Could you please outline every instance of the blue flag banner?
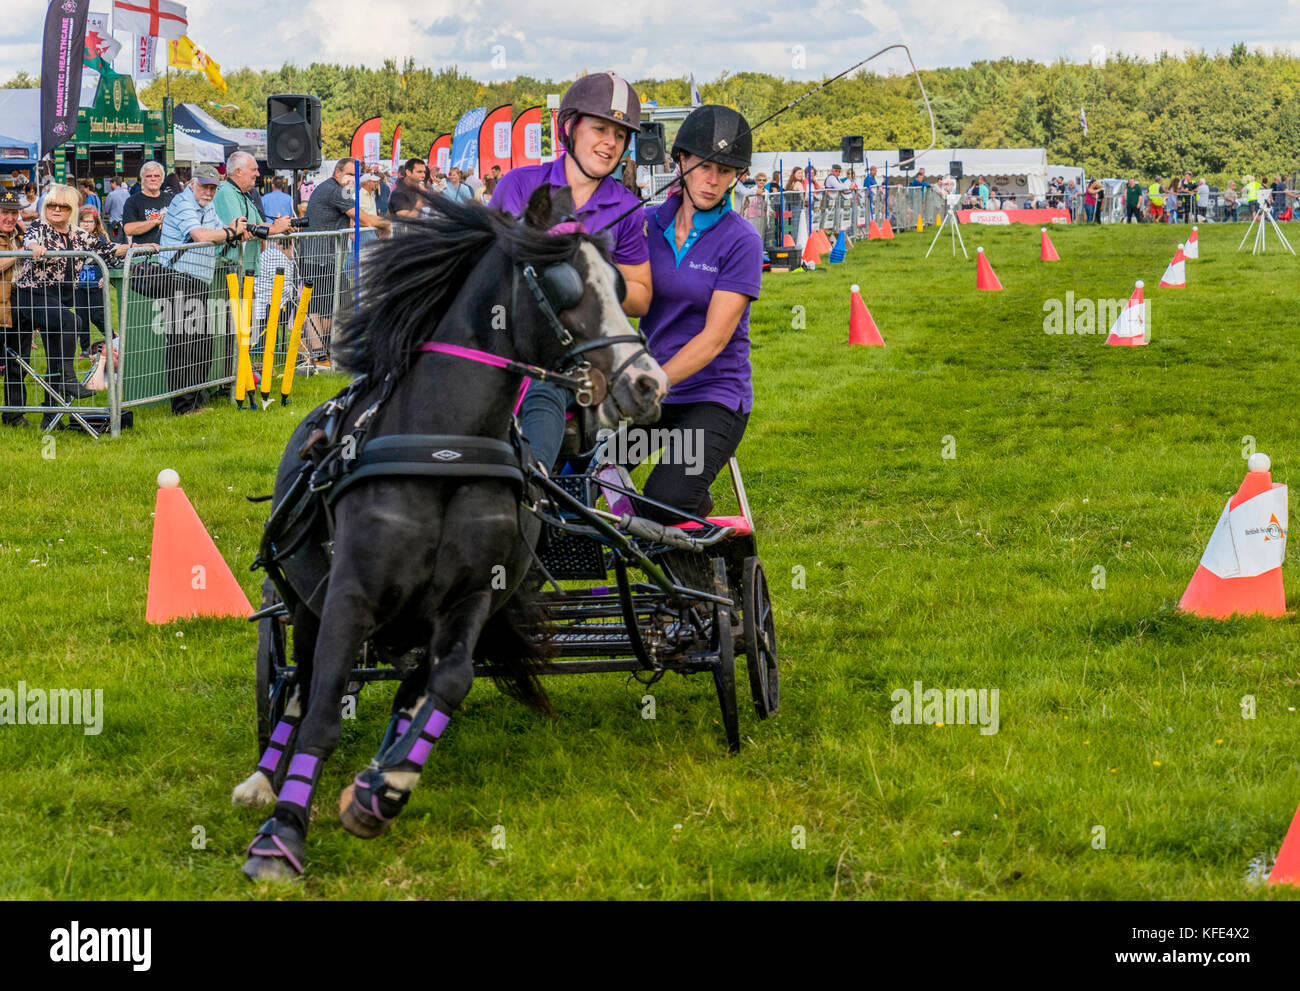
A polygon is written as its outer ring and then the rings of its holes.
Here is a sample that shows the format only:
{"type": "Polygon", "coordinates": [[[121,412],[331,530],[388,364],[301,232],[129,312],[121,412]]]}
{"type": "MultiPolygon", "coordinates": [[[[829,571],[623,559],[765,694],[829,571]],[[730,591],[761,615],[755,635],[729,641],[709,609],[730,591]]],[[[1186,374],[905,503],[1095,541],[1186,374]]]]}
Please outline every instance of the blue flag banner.
{"type": "Polygon", "coordinates": [[[458,121],[453,131],[450,161],[450,166],[463,170],[467,168],[477,168],[479,158],[478,151],[479,130],[487,114],[487,109],[482,107],[467,111],[458,121]]]}

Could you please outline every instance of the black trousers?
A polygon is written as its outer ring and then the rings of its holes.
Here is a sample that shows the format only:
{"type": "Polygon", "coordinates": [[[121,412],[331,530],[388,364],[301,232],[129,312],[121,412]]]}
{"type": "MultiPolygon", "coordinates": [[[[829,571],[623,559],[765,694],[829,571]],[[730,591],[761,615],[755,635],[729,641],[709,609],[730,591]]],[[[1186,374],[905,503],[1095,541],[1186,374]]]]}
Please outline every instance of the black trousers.
{"type": "Polygon", "coordinates": [[[80,321],[78,332],[78,343],[82,352],[88,351],[90,344],[90,330],[92,325],[97,328],[107,341],[110,335],[106,325],[106,318],[104,310],[105,298],[103,289],[94,283],[77,283],[74,290],[75,309],[80,321]]]}
{"type": "Polygon", "coordinates": [[[1129,205],[1126,204],[1126,215],[1125,222],[1135,222],[1140,223],[1144,222],[1139,206],[1129,205]]]}
{"type": "MultiPolygon", "coordinates": [[[[656,436],[655,431],[670,430],[660,463],[651,472],[643,491],[646,496],[695,515],[706,516],[713,506],[709,490],[718,473],[736,451],[746,428],[749,415],[713,402],[664,403],[659,421],[652,426],[635,426],[628,429],[628,450],[649,449],[656,436]]],[[[641,514],[662,523],[679,522],[683,517],[642,504],[638,508],[641,514]]]]}
{"type": "Polygon", "coordinates": [[[3,406],[26,406],[25,373],[15,360],[8,356],[8,349],[12,349],[25,361],[29,361],[33,342],[33,334],[29,324],[15,305],[11,307],[11,327],[0,328],[0,337],[4,351],[0,349],[0,365],[4,365],[3,406]]]}
{"type": "Polygon", "coordinates": [[[74,303],[74,286],[68,281],[55,286],[30,289],[18,287],[15,292],[17,307],[29,328],[40,331],[47,359],[47,373],[59,380],[67,382],[75,381],[73,358],[76,353],[76,342],[82,331],[82,321],[72,310],[74,303]]]}
{"type": "Polygon", "coordinates": [[[168,276],[168,293],[164,300],[167,318],[164,363],[168,391],[189,390],[171,398],[173,414],[185,413],[202,406],[207,396],[197,387],[210,378],[213,355],[213,336],[218,330],[208,324],[206,306],[209,284],[195,277],[172,271],[168,276]]]}

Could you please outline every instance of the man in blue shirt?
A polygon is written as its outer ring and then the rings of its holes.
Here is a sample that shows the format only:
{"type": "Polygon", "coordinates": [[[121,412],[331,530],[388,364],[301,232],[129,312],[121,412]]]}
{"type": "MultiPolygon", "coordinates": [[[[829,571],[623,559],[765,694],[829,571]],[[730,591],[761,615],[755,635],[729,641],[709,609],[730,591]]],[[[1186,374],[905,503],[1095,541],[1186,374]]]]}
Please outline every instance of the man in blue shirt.
{"type": "Polygon", "coordinates": [[[110,235],[115,241],[125,238],[122,230],[123,210],[126,202],[130,195],[125,186],[121,177],[113,175],[110,179],[110,190],[105,199],[105,218],[110,235]]]}
{"type": "Polygon", "coordinates": [[[199,387],[213,377],[213,335],[219,328],[207,326],[205,307],[215,274],[217,245],[234,245],[249,238],[244,217],[236,217],[231,226],[223,226],[212,203],[221,177],[214,166],[197,166],[188,187],[171,201],[161,229],[159,262],[168,270],[168,297],[154,302],[167,323],[164,361],[168,390],[177,393],[171,400],[173,415],[183,415],[207,409],[207,394],[199,387]],[[190,246],[183,251],[166,251],[166,246],[190,246]]]}
{"type": "Polygon", "coordinates": [[[456,202],[466,202],[473,199],[473,192],[470,186],[462,181],[462,174],[460,169],[454,167],[449,170],[447,187],[443,190],[443,195],[456,202]]]}
{"type": "Polygon", "coordinates": [[[280,217],[293,217],[293,207],[292,200],[286,190],[287,184],[285,179],[277,176],[272,181],[273,191],[261,197],[265,211],[263,215],[267,221],[272,221],[280,217]]]}

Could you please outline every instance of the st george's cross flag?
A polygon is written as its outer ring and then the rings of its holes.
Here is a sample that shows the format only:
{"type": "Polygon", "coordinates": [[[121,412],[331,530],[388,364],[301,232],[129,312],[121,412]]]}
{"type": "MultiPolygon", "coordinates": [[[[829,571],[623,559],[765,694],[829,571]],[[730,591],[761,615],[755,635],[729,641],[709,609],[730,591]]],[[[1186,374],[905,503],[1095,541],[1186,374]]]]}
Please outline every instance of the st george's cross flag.
{"type": "Polygon", "coordinates": [[[114,32],[174,39],[184,36],[187,31],[187,20],[186,9],[182,4],[163,0],[114,0],[113,7],[114,32]]]}

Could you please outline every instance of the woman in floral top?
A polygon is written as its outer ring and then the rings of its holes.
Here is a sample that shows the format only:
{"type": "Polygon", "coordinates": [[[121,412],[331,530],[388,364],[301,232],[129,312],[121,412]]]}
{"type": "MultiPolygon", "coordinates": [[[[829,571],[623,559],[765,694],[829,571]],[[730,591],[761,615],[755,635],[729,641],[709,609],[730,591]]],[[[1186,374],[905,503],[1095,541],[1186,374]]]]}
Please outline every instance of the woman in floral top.
{"type": "Polygon", "coordinates": [[[25,263],[16,281],[16,302],[25,319],[40,331],[47,359],[47,376],[51,386],[70,399],[84,398],[93,394],[77,381],[74,368],[76,342],[81,329],[81,321],[73,311],[76,281],[85,263],[83,258],[56,258],[42,261],[48,252],[75,251],[95,252],[107,261],[110,256],[123,257],[127,250],[127,245],[107,246],[73,224],[74,212],[79,208],[79,195],[72,186],[54,184],[50,187],[43,202],[40,218],[29,226],[24,239],[24,249],[32,252],[32,259],[25,263]]]}

